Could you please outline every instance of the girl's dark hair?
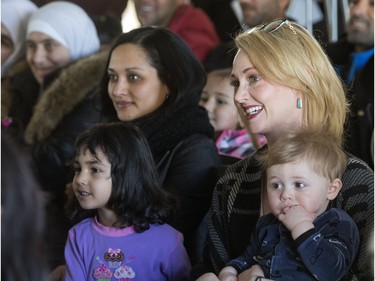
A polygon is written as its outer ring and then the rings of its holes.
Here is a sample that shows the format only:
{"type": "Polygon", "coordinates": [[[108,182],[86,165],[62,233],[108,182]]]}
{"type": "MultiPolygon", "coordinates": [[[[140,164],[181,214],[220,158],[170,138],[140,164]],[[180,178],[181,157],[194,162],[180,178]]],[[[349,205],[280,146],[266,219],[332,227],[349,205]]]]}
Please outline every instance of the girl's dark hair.
{"type": "Polygon", "coordinates": [[[1,255],[2,259],[1,270],[1,280],[13,280],[48,281],[48,275],[45,249],[44,245],[45,231],[45,201],[38,182],[26,158],[19,149],[14,144],[14,140],[5,138],[2,134],[1,141],[1,210],[1,255]]]}
{"type": "Polygon", "coordinates": [[[185,41],[175,33],[165,28],[159,27],[141,27],[130,31],[119,36],[115,41],[109,53],[110,54],[105,67],[105,71],[100,84],[102,111],[103,118],[117,119],[115,110],[107,90],[109,79],[107,71],[111,55],[114,49],[121,45],[129,43],[134,44],[143,49],[148,56],[149,64],[156,69],[160,80],[169,88],[169,96],[161,107],[149,115],[154,116],[161,112],[159,111],[167,110],[172,107],[187,95],[196,95],[196,99],[198,104],[200,94],[206,82],[206,73],[202,65],[185,41]]]}
{"type": "MultiPolygon", "coordinates": [[[[111,166],[112,193],[107,204],[108,208],[116,212],[119,217],[119,221],[115,225],[132,225],[138,233],[148,229],[150,224],[162,223],[167,222],[172,219],[176,208],[176,200],[174,196],[161,188],[153,158],[146,139],[140,129],[134,125],[120,122],[116,123],[98,124],[93,126],[77,138],[75,145],[75,157],[77,157],[82,149],[87,150],[97,158],[99,149],[106,156],[111,166]]],[[[81,208],[72,191],[69,187],[68,198],[68,210],[73,219],[79,217],[79,219],[96,215],[96,210],[85,210],[81,208]]]]}

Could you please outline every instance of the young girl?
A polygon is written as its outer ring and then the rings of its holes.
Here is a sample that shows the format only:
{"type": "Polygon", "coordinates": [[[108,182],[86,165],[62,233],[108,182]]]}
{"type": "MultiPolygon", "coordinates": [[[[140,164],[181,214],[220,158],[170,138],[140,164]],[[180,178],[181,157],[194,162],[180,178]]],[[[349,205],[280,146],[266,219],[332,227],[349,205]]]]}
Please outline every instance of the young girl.
{"type": "Polygon", "coordinates": [[[239,113],[233,99],[233,88],[230,84],[231,67],[229,68],[220,68],[207,72],[207,82],[202,92],[200,99],[200,105],[207,110],[211,125],[215,128],[215,137],[216,146],[220,155],[226,155],[240,159],[252,154],[260,147],[266,143],[265,137],[261,135],[250,135],[249,132],[242,124],[239,113]]]}
{"type": "Polygon", "coordinates": [[[174,198],[160,187],[153,159],[147,141],[139,129],[133,125],[122,123],[108,123],[94,126],[78,137],[76,144],[76,151],[74,161],[74,168],[75,172],[72,187],[68,192],[69,196],[69,202],[68,206],[73,219],[85,219],[70,229],[65,249],[65,255],[67,268],[66,275],[66,280],[146,280],[150,281],[175,280],[182,281],[188,279],[191,266],[184,246],[182,234],[164,222],[169,220],[173,214],[177,203],[174,198]]]}

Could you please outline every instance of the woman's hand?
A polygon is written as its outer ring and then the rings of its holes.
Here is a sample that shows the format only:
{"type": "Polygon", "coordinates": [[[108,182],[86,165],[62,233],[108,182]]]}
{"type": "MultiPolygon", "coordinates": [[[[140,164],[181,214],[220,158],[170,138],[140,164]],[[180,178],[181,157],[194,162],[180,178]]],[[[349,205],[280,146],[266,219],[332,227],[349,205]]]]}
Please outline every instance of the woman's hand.
{"type": "MultiPolygon", "coordinates": [[[[238,281],[255,281],[258,276],[264,276],[264,273],[262,269],[258,264],[254,265],[249,269],[244,271],[240,274],[238,276],[238,281]]],[[[271,279],[263,278],[260,280],[265,281],[272,281],[271,279]]]]}
{"type": "Polygon", "coordinates": [[[220,281],[237,281],[237,274],[238,276],[236,269],[230,266],[225,266],[220,272],[218,276],[220,281]]]}
{"type": "Polygon", "coordinates": [[[220,281],[217,276],[213,273],[205,273],[205,274],[201,276],[197,279],[195,280],[198,281],[220,281]]]}

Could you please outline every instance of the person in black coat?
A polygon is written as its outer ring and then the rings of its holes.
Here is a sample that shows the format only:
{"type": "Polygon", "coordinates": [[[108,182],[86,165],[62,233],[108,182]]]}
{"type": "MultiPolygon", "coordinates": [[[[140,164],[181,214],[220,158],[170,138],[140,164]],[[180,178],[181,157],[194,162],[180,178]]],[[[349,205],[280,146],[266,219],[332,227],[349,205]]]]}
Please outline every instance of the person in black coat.
{"type": "Polygon", "coordinates": [[[110,52],[109,60],[106,65],[106,71],[101,83],[102,88],[101,95],[103,122],[112,121],[132,122],[141,128],[145,134],[149,144],[160,175],[160,179],[164,188],[176,194],[179,200],[179,205],[175,219],[171,224],[184,234],[185,245],[193,265],[198,258],[200,249],[196,247],[196,234],[198,227],[209,208],[213,189],[217,179],[217,175],[220,159],[213,140],[214,129],[210,124],[206,111],[198,105],[200,94],[206,81],[205,70],[186,43],[176,34],[165,28],[142,27],[124,34],[117,38],[110,52]]]}
{"type": "Polygon", "coordinates": [[[347,132],[346,149],[353,154],[366,162],[372,169],[374,168],[372,148],[372,139],[374,124],[374,8],[370,1],[366,0],[350,1],[350,18],[347,27],[347,32],[339,41],[327,46],[327,53],[339,74],[346,84],[348,88],[348,98],[351,104],[351,112],[349,116],[347,127],[347,132]]]}

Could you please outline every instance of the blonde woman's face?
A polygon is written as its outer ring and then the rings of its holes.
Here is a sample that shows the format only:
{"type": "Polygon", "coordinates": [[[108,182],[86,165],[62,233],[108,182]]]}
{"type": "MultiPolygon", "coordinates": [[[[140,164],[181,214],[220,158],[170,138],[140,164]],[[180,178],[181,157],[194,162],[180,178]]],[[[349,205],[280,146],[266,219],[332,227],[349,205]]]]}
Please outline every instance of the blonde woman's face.
{"type": "Polygon", "coordinates": [[[244,114],[252,132],[256,134],[260,134],[265,135],[270,144],[280,136],[284,135],[287,131],[298,129],[302,123],[302,109],[297,109],[297,99],[299,96],[295,90],[280,84],[271,83],[260,76],[257,70],[249,59],[247,55],[243,50],[239,50],[234,60],[231,78],[231,83],[234,87],[235,93],[235,101],[244,114]]]}
{"type": "Polygon", "coordinates": [[[59,69],[68,65],[71,61],[69,50],[64,46],[57,41],[43,33],[37,32],[31,32],[27,39],[27,60],[30,67],[34,76],[39,84],[43,84],[45,77],[55,71],[59,69]]]}
{"type": "Polygon", "coordinates": [[[167,97],[168,93],[168,89],[166,85],[162,83],[158,76],[157,70],[149,64],[147,55],[140,47],[134,44],[124,44],[115,48],[111,55],[109,65],[107,70],[109,78],[108,87],[108,93],[110,98],[117,113],[118,118],[122,121],[130,121],[142,117],[155,111],[163,104],[167,97]]]}
{"type": "Polygon", "coordinates": [[[238,127],[239,117],[238,113],[233,97],[234,92],[233,88],[230,84],[229,75],[227,79],[221,76],[214,73],[216,72],[210,72],[207,77],[207,82],[205,86],[201,95],[200,104],[202,106],[207,110],[209,117],[211,125],[214,127],[215,131],[229,130],[233,130],[238,127]]]}

